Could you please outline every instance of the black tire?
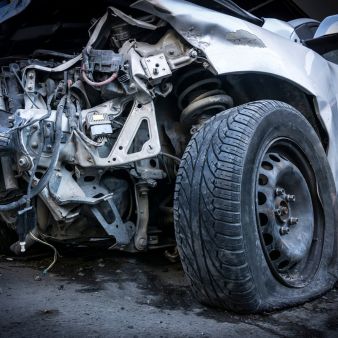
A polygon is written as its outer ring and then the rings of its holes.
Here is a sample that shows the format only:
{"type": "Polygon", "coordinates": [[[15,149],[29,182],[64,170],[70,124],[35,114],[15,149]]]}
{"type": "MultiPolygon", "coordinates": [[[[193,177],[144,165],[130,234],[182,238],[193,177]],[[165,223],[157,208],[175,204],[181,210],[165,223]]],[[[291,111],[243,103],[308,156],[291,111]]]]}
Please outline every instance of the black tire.
{"type": "MultiPolygon", "coordinates": [[[[316,133],[303,115],[287,104],[276,101],[258,101],[225,111],[211,119],[193,136],[182,158],[175,188],[174,215],[177,244],[184,269],[191,282],[192,288],[196,296],[202,303],[241,313],[269,311],[302,303],[318,296],[330,289],[336,281],[336,235],[334,218],[335,184],[324,150],[316,133]],[[298,209],[301,216],[306,211],[305,216],[285,238],[280,229],[270,245],[265,242],[264,232],[268,229],[274,229],[285,221],[270,213],[268,223],[261,228],[259,209],[261,205],[258,196],[262,187],[260,170],[264,170],[263,157],[270,153],[270,146],[278,149],[282,168],[292,165],[295,172],[299,169],[304,180],[304,191],[310,199],[306,205],[299,201],[283,211],[289,215],[298,209]],[[287,238],[293,241],[292,233],[299,235],[307,219],[312,225],[311,239],[306,242],[306,249],[297,261],[286,268],[275,266],[275,257],[270,256],[271,247],[279,245],[287,238]],[[295,164],[285,156],[295,157],[295,164]]],[[[276,166],[274,177],[284,177],[286,170],[282,171],[276,166]]],[[[275,199],[269,205],[275,204],[277,188],[268,198],[275,199]]],[[[280,255],[290,254],[284,245],[280,255]]],[[[296,173],[290,178],[298,177],[296,173]]]]}

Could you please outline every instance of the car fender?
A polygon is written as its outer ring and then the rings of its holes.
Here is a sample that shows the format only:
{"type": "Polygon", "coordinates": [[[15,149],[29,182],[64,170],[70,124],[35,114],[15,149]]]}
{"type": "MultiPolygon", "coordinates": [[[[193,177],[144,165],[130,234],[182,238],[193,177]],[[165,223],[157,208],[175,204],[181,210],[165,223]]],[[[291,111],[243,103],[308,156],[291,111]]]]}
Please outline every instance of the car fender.
{"type": "MultiPolygon", "coordinates": [[[[290,34],[290,38],[271,31],[274,25],[269,22],[266,26],[269,30],[251,23],[192,3],[184,0],[142,0],[135,3],[133,7],[157,16],[167,22],[190,44],[204,53],[209,63],[219,75],[239,73],[248,73],[252,72],[269,74],[281,78],[298,86],[305,92],[315,98],[315,105],[318,117],[329,136],[328,158],[336,183],[338,187],[338,166],[336,154],[338,150],[336,132],[338,128],[338,66],[325,60],[322,56],[301,44],[298,39],[294,41],[295,34],[290,34]]],[[[276,27],[280,26],[275,23],[276,27]]]]}

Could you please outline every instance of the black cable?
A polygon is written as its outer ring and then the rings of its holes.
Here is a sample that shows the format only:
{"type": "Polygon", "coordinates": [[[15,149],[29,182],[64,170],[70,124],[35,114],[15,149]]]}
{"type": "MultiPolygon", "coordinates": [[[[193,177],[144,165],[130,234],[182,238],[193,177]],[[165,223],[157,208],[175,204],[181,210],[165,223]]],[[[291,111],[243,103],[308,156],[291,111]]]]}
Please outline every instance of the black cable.
{"type": "Polygon", "coordinates": [[[74,57],[74,55],[64,53],[50,50],[40,49],[38,49],[34,51],[32,55],[34,57],[45,56],[49,56],[61,58],[66,59],[73,59],[74,57]]]}

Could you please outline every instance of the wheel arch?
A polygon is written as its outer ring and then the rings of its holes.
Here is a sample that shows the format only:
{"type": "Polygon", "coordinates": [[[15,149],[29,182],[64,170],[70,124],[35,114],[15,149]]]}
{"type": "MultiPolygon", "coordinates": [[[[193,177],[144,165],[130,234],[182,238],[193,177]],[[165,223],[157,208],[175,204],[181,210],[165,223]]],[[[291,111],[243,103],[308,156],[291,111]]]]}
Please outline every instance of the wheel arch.
{"type": "Polygon", "coordinates": [[[221,76],[225,90],[234,100],[235,105],[238,106],[250,102],[262,100],[277,100],[289,104],[303,114],[315,130],[321,141],[326,152],[329,144],[329,135],[320,114],[316,97],[304,89],[284,78],[281,78],[273,74],[257,73],[251,72],[249,73],[226,74],[221,76]]]}

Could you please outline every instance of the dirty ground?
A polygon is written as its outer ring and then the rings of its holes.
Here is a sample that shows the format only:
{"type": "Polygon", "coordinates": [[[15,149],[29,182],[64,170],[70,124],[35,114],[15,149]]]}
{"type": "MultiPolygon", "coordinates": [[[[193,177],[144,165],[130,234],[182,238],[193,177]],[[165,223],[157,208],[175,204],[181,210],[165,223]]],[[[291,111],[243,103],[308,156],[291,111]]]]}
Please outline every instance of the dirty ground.
{"type": "Polygon", "coordinates": [[[51,261],[51,257],[42,257],[15,259],[4,256],[0,257],[0,337],[104,337],[108,336],[123,337],[200,337],[241,336],[278,337],[282,336],[313,337],[331,337],[338,336],[338,291],[334,289],[321,298],[299,307],[272,314],[241,316],[204,307],[195,301],[191,293],[180,264],[167,262],[162,252],[139,255],[134,255],[110,252],[98,255],[97,250],[91,251],[85,250],[64,254],[50,273],[43,275],[42,271],[51,261]]]}

